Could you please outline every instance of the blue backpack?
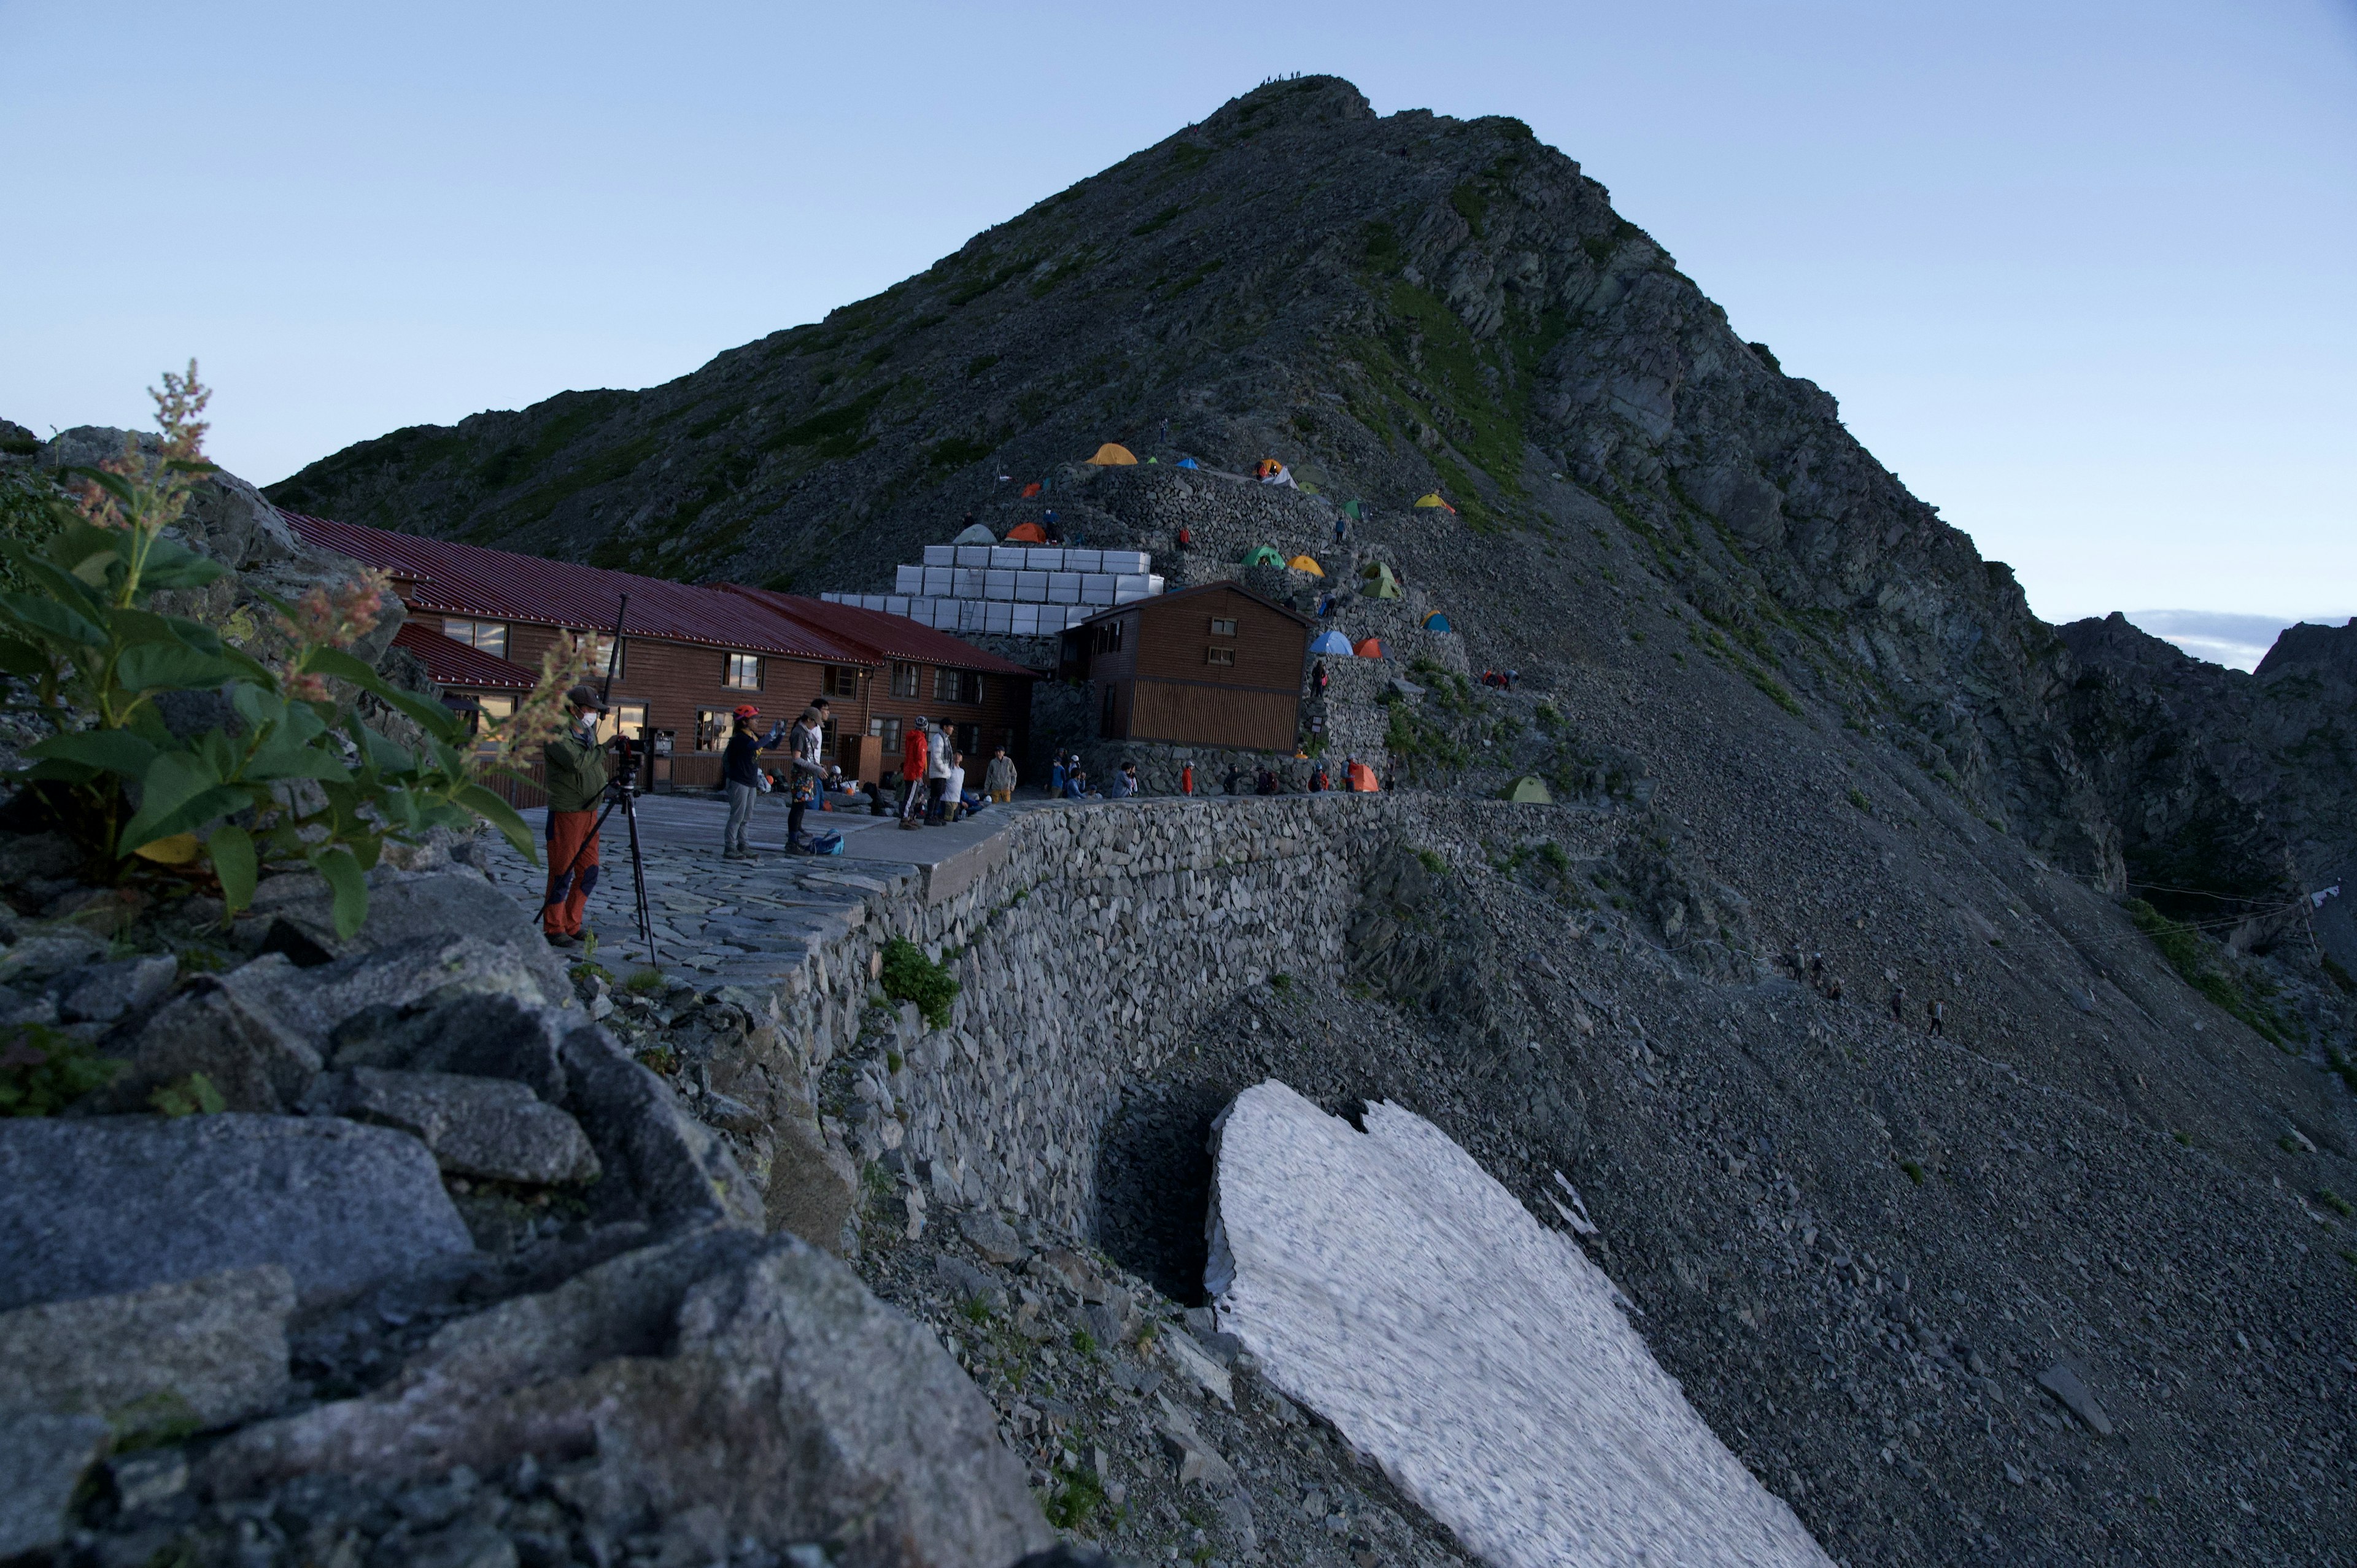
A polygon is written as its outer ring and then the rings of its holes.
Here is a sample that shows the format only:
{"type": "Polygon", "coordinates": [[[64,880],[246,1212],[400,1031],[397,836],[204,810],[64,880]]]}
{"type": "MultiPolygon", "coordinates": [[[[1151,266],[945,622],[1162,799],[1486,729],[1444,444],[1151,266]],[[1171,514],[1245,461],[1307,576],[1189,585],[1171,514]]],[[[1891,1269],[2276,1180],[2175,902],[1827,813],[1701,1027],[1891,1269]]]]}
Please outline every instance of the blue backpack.
{"type": "Polygon", "coordinates": [[[820,855],[841,855],[844,852],[844,836],[840,832],[828,831],[814,835],[811,842],[812,853],[820,855]]]}

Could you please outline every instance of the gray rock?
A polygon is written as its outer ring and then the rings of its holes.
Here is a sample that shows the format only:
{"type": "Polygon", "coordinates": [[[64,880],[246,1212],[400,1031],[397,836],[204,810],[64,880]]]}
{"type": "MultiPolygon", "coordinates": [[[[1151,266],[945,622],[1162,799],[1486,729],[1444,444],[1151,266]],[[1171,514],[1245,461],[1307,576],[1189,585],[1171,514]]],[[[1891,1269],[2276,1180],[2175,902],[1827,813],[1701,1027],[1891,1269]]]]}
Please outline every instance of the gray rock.
{"type": "Polygon", "coordinates": [[[69,971],[102,960],[106,952],[106,943],[90,932],[71,926],[52,926],[25,936],[0,955],[0,984],[31,985],[45,983],[69,971]]]}
{"type": "Polygon", "coordinates": [[[514,1544],[496,1529],[479,1523],[459,1523],[412,1539],[407,1544],[405,1559],[409,1568],[517,1568],[518,1555],[514,1544]]]}
{"type": "Polygon", "coordinates": [[[791,1114],[773,1122],[770,1174],[764,1197],[765,1222],[770,1230],[784,1230],[840,1255],[845,1228],[857,1209],[859,1177],[848,1156],[830,1147],[816,1125],[791,1114]]]}
{"type": "Polygon", "coordinates": [[[1003,1265],[1019,1264],[1030,1256],[1030,1251],[1010,1226],[993,1210],[983,1208],[971,1211],[960,1218],[960,1229],[964,1237],[987,1261],[1003,1265]]]}
{"type": "Polygon", "coordinates": [[[935,1252],[934,1260],[935,1274],[967,1301],[983,1301],[996,1310],[1004,1309],[1006,1300],[1006,1293],[991,1276],[967,1261],[947,1252],[935,1252]]]}
{"type": "Polygon", "coordinates": [[[81,867],[82,856],[70,841],[56,832],[0,838],[0,885],[16,886],[30,880],[68,876],[81,867]]]}
{"type": "Polygon", "coordinates": [[[296,1305],[294,1281],[285,1267],[269,1263],[116,1294],[47,1303],[0,1314],[0,1411],[100,1414],[121,1425],[138,1423],[144,1412],[163,1420],[185,1417],[207,1427],[235,1422],[274,1407],[288,1388],[287,1318],[296,1305]]]}
{"type": "Polygon", "coordinates": [[[996,1440],[995,1412],[928,1332],[873,1297],[841,1263],[798,1240],[709,1230],[594,1267],[549,1294],[511,1301],[445,1329],[382,1391],[239,1432],[208,1455],[199,1479],[218,1496],[238,1497],[315,1470],[391,1483],[442,1476],[459,1464],[487,1475],[535,1452],[595,1453],[594,1464],[562,1478],[563,1499],[608,1529],[651,1512],[668,1519],[710,1508],[729,1541],[747,1536],[771,1550],[823,1538],[840,1542],[840,1564],[998,1564],[1052,1543],[1017,1462],[996,1440]]]}
{"type": "MultiPolygon", "coordinates": [[[[118,1035],[109,1046],[129,1064],[98,1101],[103,1108],[123,1113],[145,1111],[155,1090],[201,1072],[214,1084],[230,1111],[271,1115],[297,1104],[322,1065],[316,1048],[267,1005],[257,1005],[248,990],[230,988],[218,979],[203,978],[156,1012],[126,1038],[118,1035]]],[[[284,967],[284,958],[272,958],[269,964],[284,967]]]]}
{"type": "Polygon", "coordinates": [[[69,1529],[68,1509],[82,1476],[102,1454],[111,1434],[105,1421],[91,1415],[20,1414],[0,1417],[0,1561],[48,1548],[62,1541],[69,1529]]]}
{"type": "Polygon", "coordinates": [[[135,1513],[167,1502],[185,1492],[190,1473],[185,1451],[175,1447],[135,1451],[114,1458],[108,1464],[108,1477],[116,1504],[125,1513],[135,1513]]]}
{"type": "Polygon", "coordinates": [[[2085,1425],[2099,1435],[2108,1436],[2113,1434],[2114,1424],[2083,1380],[2069,1367],[2057,1363],[2040,1374],[2037,1382],[2051,1394],[2085,1425]]]}
{"type": "Polygon", "coordinates": [[[410,1273],[471,1251],[469,1238],[424,1145],[403,1133],[329,1120],[227,1114],[176,1119],[0,1120],[0,1254],[15,1261],[0,1276],[0,1309],[124,1292],[242,1267],[284,1264],[303,1303],[335,1299],[380,1279],[410,1273]]]}
{"type": "Polygon", "coordinates": [[[300,963],[343,958],[413,943],[470,937],[493,947],[509,946],[533,979],[538,1000],[553,1006],[565,1007],[573,993],[564,965],[538,937],[520,907],[469,867],[450,865],[425,872],[404,872],[383,865],[370,874],[370,907],[366,922],[350,939],[339,938],[334,931],[330,897],[324,882],[308,873],[270,878],[257,891],[253,913],[268,922],[263,950],[285,951],[300,963]]]}
{"type": "Polygon", "coordinates": [[[576,1028],[561,1042],[560,1058],[569,1088],[566,1106],[590,1138],[607,1179],[625,1177],[631,1198],[658,1230],[716,1222],[759,1230],[764,1226],[764,1200],[716,1133],[690,1116],[662,1081],[628,1054],[604,1027],[589,1024],[576,1028]]]}
{"type": "Polygon", "coordinates": [[[502,940],[468,933],[439,933],[372,947],[328,963],[304,967],[279,953],[266,954],[222,977],[221,984],[251,1006],[274,1015],[285,1026],[322,1048],[338,1025],[361,1014],[385,1009],[402,1010],[430,996],[437,1001],[499,996],[540,1002],[540,976],[525,945],[546,950],[536,937],[512,931],[502,940]]]}
{"type": "Polygon", "coordinates": [[[438,993],[405,1008],[373,1006],[344,1018],[330,1033],[326,1054],[330,1067],[365,1067],[452,1072],[512,1079],[528,1085],[549,1104],[563,1104],[568,1090],[559,1055],[562,1037],[580,1018],[543,1004],[509,995],[472,993],[442,999],[438,993]]]}
{"type": "Polygon", "coordinates": [[[539,1100],[529,1086],[510,1080],[441,1072],[414,1072],[359,1068],[322,1077],[306,1099],[306,1112],[395,1128],[423,1141],[442,1170],[462,1176],[535,1185],[585,1182],[598,1175],[597,1157],[577,1122],[564,1111],[539,1100]]]}
{"type": "Polygon", "coordinates": [[[84,966],[59,978],[57,988],[59,1015],[68,1021],[113,1022],[153,1003],[169,990],[178,977],[178,961],[168,953],[84,966]]]}

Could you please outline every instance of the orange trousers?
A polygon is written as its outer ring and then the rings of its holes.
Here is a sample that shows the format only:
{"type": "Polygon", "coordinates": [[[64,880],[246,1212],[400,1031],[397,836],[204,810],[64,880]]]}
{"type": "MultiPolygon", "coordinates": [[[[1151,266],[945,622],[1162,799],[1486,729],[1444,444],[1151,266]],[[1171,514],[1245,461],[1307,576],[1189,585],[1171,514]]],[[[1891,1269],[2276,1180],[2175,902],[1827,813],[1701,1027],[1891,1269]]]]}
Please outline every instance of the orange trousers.
{"type": "Polygon", "coordinates": [[[546,851],[549,877],[543,918],[544,935],[576,937],[581,933],[587,900],[597,883],[599,865],[598,814],[591,811],[547,814],[546,851]]]}

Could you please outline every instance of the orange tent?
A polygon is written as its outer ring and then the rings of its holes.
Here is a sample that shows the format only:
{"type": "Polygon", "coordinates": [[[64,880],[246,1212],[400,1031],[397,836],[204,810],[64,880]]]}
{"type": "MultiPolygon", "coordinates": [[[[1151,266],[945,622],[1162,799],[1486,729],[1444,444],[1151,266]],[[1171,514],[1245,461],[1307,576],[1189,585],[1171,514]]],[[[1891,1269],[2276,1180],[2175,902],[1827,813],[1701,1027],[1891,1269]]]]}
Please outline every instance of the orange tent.
{"type": "Polygon", "coordinates": [[[1049,542],[1044,530],[1039,523],[1028,521],[1017,525],[1005,536],[1005,542],[1013,543],[1041,544],[1049,542]]]}
{"type": "Polygon", "coordinates": [[[1021,496],[1025,499],[1034,498],[1041,492],[1042,486],[1039,481],[1028,483],[1021,492],[1021,496]]]}
{"type": "Polygon", "coordinates": [[[1369,637],[1359,642],[1354,649],[1354,654],[1360,658],[1381,659],[1383,655],[1383,650],[1379,639],[1369,637]]]}
{"type": "Polygon", "coordinates": [[[1355,792],[1379,792],[1381,787],[1371,767],[1363,762],[1351,761],[1348,768],[1348,781],[1350,789],[1355,792]]]}
{"type": "Polygon", "coordinates": [[[1135,466],[1137,460],[1128,449],[1119,444],[1106,443],[1102,445],[1095,454],[1085,462],[1089,466],[1135,466]]]}

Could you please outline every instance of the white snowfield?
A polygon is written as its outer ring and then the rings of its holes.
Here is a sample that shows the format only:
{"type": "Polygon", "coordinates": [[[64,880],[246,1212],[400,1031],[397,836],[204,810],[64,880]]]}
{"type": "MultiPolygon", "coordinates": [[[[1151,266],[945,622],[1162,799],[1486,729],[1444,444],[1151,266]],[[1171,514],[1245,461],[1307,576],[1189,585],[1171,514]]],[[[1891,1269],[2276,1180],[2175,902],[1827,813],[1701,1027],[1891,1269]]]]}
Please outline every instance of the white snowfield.
{"type": "Polygon", "coordinates": [[[1763,1488],[1694,1412],[1616,1306],[1616,1288],[1569,1239],[1545,1229],[1431,1122],[1388,1102],[1368,1108],[1363,1134],[1272,1079],[1241,1093],[1219,1122],[1209,1284],[1222,1326],[1236,1334],[1280,1391],[1318,1412],[1480,1558],[1501,1568],[1830,1564],[1784,1502],[1763,1488]]]}

